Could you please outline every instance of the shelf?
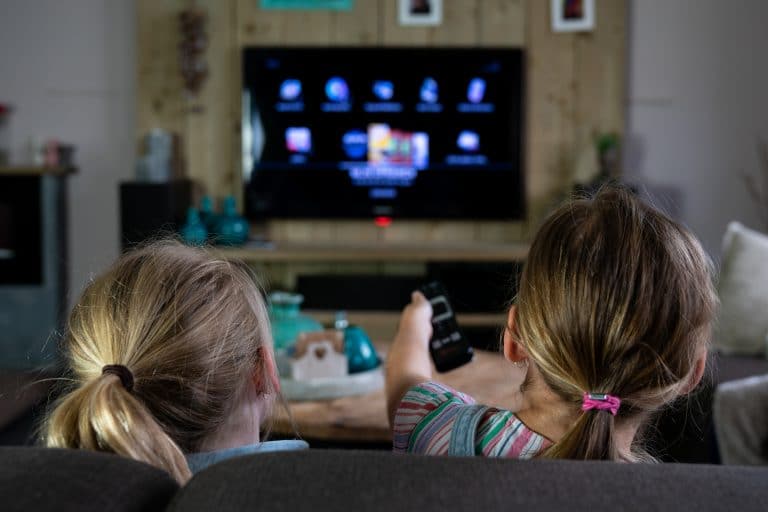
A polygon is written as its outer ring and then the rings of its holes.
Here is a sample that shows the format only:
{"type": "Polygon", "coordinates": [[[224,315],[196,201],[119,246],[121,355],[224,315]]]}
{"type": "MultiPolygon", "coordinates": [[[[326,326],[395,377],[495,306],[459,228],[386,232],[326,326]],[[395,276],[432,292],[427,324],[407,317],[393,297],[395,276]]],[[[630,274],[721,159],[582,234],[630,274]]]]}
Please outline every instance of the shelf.
{"type": "Polygon", "coordinates": [[[272,244],[253,244],[238,248],[222,248],[217,250],[226,258],[239,259],[249,262],[417,262],[458,261],[485,262],[508,262],[525,260],[530,245],[524,243],[512,244],[478,243],[472,242],[460,244],[456,243],[432,243],[428,244],[375,242],[367,244],[357,244],[341,242],[331,243],[307,243],[303,244],[283,242],[272,244]]]}
{"type": "MultiPolygon", "coordinates": [[[[396,326],[399,321],[401,311],[365,311],[353,310],[347,312],[347,319],[352,324],[376,326],[396,326]]],[[[506,320],[506,315],[502,313],[495,314],[491,313],[456,313],[456,318],[458,323],[463,326],[470,327],[502,326],[506,320]]],[[[336,311],[326,310],[313,310],[310,309],[302,311],[324,325],[332,325],[335,319],[335,315],[336,311]]]]}
{"type": "MultiPolygon", "coordinates": [[[[398,327],[401,311],[370,311],[346,310],[348,323],[362,327],[372,339],[388,341],[393,339],[398,327]]],[[[456,313],[457,323],[463,328],[476,327],[502,327],[506,321],[506,315],[502,313],[456,313]]],[[[327,327],[333,325],[336,311],[324,310],[313,310],[309,309],[302,311],[327,327]]]]}

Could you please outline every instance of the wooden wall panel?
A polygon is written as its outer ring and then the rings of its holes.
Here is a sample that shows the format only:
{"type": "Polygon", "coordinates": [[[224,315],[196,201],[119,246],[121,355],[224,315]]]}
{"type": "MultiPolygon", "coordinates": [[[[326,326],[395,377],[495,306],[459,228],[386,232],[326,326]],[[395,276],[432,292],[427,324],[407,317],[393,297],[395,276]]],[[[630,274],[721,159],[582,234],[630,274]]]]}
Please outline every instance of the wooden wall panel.
{"type": "Polygon", "coordinates": [[[238,42],[242,45],[294,45],[328,45],[331,39],[332,17],[331,12],[319,10],[263,10],[258,8],[258,0],[225,0],[221,3],[237,1],[237,14],[235,22],[237,24],[238,42]]]}
{"type": "Polygon", "coordinates": [[[478,44],[479,38],[479,1],[451,0],[446,0],[443,7],[443,19],[440,26],[430,29],[430,34],[429,44],[435,46],[473,46],[478,44]]]}
{"type": "Polygon", "coordinates": [[[189,113],[186,135],[189,175],[198,182],[205,184],[204,192],[219,198],[232,194],[240,195],[236,185],[240,184],[238,163],[240,158],[239,145],[240,95],[232,85],[239,65],[239,55],[234,33],[231,29],[234,18],[234,3],[230,1],[208,0],[197,0],[195,5],[207,11],[209,40],[207,63],[210,71],[209,76],[195,104],[199,104],[199,109],[189,113]]]}
{"type": "Polygon", "coordinates": [[[576,153],[574,175],[577,181],[586,182],[594,177],[598,168],[594,140],[598,133],[616,132],[621,135],[624,130],[624,111],[626,107],[626,77],[625,68],[627,21],[626,10],[622,3],[611,0],[597,0],[596,8],[599,14],[596,29],[591,32],[580,34],[576,37],[574,51],[576,96],[574,106],[575,124],[574,145],[576,153]]]}
{"type": "Polygon", "coordinates": [[[384,5],[387,0],[365,0],[354,3],[354,8],[350,11],[333,12],[331,16],[331,37],[329,43],[333,45],[366,46],[374,46],[381,43],[380,22],[384,5]]]}
{"type": "Polygon", "coordinates": [[[178,64],[179,60],[178,47],[180,40],[178,14],[187,5],[176,0],[142,0],[137,3],[138,26],[137,105],[137,128],[139,140],[152,128],[159,127],[181,135],[186,174],[203,187],[204,192],[220,197],[237,192],[238,177],[236,164],[239,154],[236,135],[239,118],[239,95],[233,95],[233,82],[238,54],[231,28],[234,18],[232,1],[201,0],[197,5],[208,12],[209,43],[206,60],[209,67],[209,76],[197,97],[191,97],[184,92],[178,64]]]}
{"type": "Polygon", "coordinates": [[[247,45],[402,45],[447,46],[454,45],[521,46],[526,49],[527,82],[526,113],[526,186],[530,218],[525,222],[396,222],[384,231],[367,221],[273,221],[266,227],[270,236],[276,240],[403,241],[492,241],[505,242],[527,239],[545,212],[570,189],[574,181],[588,179],[596,166],[591,141],[595,131],[621,131],[624,123],[626,0],[597,0],[597,30],[583,34],[552,33],[548,0],[444,0],[444,23],[437,27],[406,27],[398,25],[396,0],[356,0],[351,12],[260,10],[257,0],[201,0],[196,3],[209,11],[210,44],[207,56],[212,74],[196,104],[184,99],[177,64],[177,13],[189,4],[184,0],[138,0],[137,128],[140,137],[155,126],[179,132],[185,140],[185,154],[190,175],[202,183],[209,192],[219,197],[232,193],[241,195],[240,124],[240,48],[247,45]],[[198,105],[203,108],[197,114],[188,107],[198,105]]]}
{"type": "Polygon", "coordinates": [[[525,0],[479,0],[478,5],[480,19],[479,23],[478,44],[486,46],[507,46],[520,47],[525,46],[525,0]]]}
{"type": "Polygon", "coordinates": [[[550,28],[549,2],[528,1],[526,14],[527,32],[527,96],[526,107],[527,126],[526,157],[527,161],[526,172],[529,219],[534,224],[572,185],[572,168],[575,126],[574,104],[576,89],[575,76],[574,41],[577,36],[571,33],[553,33],[550,28]]]}
{"type": "Polygon", "coordinates": [[[392,1],[383,0],[381,14],[382,17],[380,39],[380,44],[394,45],[429,46],[432,35],[433,29],[429,27],[414,26],[406,27],[399,26],[398,19],[397,3],[392,1]]]}
{"type": "MultiPolygon", "coordinates": [[[[177,16],[180,3],[176,0],[159,0],[157,1],[142,1],[137,4],[137,68],[137,112],[136,119],[138,144],[152,128],[160,127],[182,135],[186,129],[186,103],[182,90],[182,81],[178,69],[178,56],[176,52],[179,37],[177,16]]],[[[144,151],[140,146],[139,151],[144,151]]]]}

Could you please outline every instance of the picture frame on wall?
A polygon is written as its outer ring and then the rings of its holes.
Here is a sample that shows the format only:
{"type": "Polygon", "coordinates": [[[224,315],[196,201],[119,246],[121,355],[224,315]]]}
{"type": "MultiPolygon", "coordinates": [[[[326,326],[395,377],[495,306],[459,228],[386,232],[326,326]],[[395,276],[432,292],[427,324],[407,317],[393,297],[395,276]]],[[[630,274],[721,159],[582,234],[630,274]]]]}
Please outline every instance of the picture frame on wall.
{"type": "Polygon", "coordinates": [[[551,0],[551,12],[552,30],[555,32],[579,32],[592,31],[595,27],[596,18],[595,11],[595,0],[551,0]]]}
{"type": "Polygon", "coordinates": [[[409,26],[434,26],[442,24],[443,0],[399,0],[398,7],[400,25],[409,26]]]}

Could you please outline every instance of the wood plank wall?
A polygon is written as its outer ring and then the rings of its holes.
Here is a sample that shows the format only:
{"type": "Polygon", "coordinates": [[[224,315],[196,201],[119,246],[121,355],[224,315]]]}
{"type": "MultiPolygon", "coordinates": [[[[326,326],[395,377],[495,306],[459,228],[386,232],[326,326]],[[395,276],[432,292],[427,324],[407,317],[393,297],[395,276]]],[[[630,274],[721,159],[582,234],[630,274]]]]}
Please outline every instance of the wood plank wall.
{"type": "Polygon", "coordinates": [[[385,231],[366,221],[274,221],[265,226],[271,239],[299,241],[317,240],[510,242],[527,239],[546,212],[578,181],[587,181],[597,169],[592,140],[596,132],[623,132],[625,111],[626,0],[596,0],[597,29],[588,33],[552,33],[548,0],[444,0],[444,21],[439,27],[402,27],[397,22],[397,0],[355,0],[351,12],[261,10],[257,0],[138,0],[137,103],[137,141],[154,126],[180,133],[187,173],[208,193],[220,198],[230,193],[241,197],[240,130],[240,48],[249,45],[322,45],[509,46],[526,48],[527,77],[526,120],[526,183],[529,212],[526,222],[495,222],[397,221],[385,231]],[[209,45],[206,56],[211,73],[198,98],[185,98],[178,70],[178,12],[192,4],[208,10],[209,45]]]}

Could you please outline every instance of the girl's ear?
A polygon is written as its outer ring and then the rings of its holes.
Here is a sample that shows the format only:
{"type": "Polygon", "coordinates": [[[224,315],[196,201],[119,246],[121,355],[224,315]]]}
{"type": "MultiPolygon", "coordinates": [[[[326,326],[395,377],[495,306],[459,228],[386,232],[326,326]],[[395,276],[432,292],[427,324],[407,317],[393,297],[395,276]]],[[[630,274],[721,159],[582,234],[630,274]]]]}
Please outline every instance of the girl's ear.
{"type": "Polygon", "coordinates": [[[274,356],[272,351],[265,347],[259,347],[259,352],[261,364],[257,365],[254,370],[253,380],[258,393],[263,394],[280,393],[280,384],[279,377],[274,356]]]}
{"type": "Polygon", "coordinates": [[[706,368],[708,354],[706,349],[702,349],[697,358],[692,372],[682,389],[682,394],[687,394],[694,390],[698,386],[702,379],[706,368]]]}
{"type": "Polygon", "coordinates": [[[528,354],[520,343],[515,338],[514,332],[515,330],[515,324],[516,306],[512,305],[509,310],[507,322],[507,327],[504,331],[503,338],[503,350],[505,358],[511,362],[519,362],[528,358],[528,354]]]}

